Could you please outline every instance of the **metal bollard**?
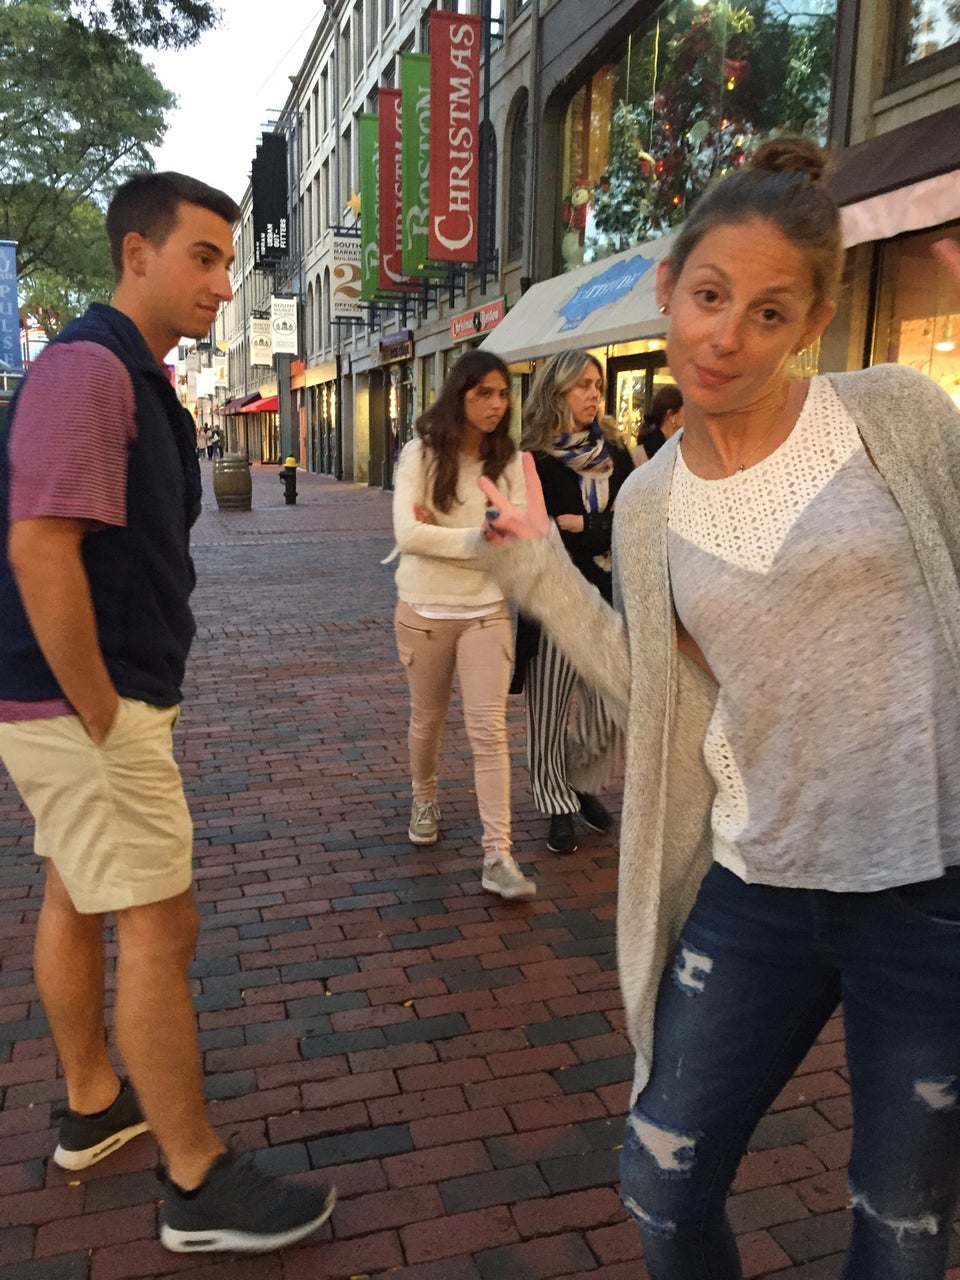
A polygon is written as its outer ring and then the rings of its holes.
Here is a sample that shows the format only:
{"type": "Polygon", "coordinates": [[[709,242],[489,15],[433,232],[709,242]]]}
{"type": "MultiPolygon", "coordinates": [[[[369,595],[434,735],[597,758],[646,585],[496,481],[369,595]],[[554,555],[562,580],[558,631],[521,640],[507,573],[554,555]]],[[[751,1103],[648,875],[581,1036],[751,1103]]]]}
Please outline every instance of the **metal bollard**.
{"type": "Polygon", "coordinates": [[[279,479],[284,486],[286,505],[295,505],[297,498],[296,478],[297,474],[297,460],[293,457],[287,457],[280,471],[279,479]]]}

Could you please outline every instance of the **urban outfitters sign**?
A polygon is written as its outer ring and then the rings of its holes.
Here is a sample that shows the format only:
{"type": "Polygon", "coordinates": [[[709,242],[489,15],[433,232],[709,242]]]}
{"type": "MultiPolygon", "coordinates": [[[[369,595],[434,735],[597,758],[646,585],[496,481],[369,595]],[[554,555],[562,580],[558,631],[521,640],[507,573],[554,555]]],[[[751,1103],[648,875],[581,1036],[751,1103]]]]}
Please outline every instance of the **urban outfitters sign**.
{"type": "Polygon", "coordinates": [[[287,143],[283,134],[265,133],[256,151],[256,155],[251,167],[251,191],[255,262],[268,261],[286,258],[289,254],[288,225],[287,143]]]}
{"type": "Polygon", "coordinates": [[[430,195],[429,256],[438,261],[476,263],[478,256],[479,105],[481,18],[433,10],[430,15],[430,195]]]}

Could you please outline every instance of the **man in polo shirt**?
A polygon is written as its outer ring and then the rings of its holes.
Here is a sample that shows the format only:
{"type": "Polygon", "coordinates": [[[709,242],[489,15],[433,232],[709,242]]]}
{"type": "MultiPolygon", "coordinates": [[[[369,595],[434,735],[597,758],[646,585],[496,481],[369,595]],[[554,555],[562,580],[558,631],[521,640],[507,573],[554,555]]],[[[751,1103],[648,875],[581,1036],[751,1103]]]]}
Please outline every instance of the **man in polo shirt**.
{"type": "Polygon", "coordinates": [[[8,557],[0,566],[0,754],[35,821],[35,849],[45,860],[46,878],[35,948],[35,974],[66,1079],[68,1097],[54,1160],[66,1169],[83,1170],[149,1127],[165,1163],[162,1242],[174,1251],[269,1250],[301,1238],[325,1221],[334,1206],[334,1191],[265,1177],[250,1160],[227,1151],[206,1118],[188,971],[199,928],[191,887],[192,827],[171,745],[185,663],[195,629],[188,599],[195,581],[188,536],[201,504],[193,422],[179,403],[161,361],[182,336],[203,338],[231,293],[232,225],[240,211],[226,194],[177,173],[143,173],[116,190],[106,221],[118,284],[110,305],[96,304],[70,324],[37,360],[12,405],[0,451],[0,519],[8,557]],[[114,1022],[117,1042],[130,1081],[117,1075],[104,1047],[104,913],[115,913],[118,944],[114,1022]]]}

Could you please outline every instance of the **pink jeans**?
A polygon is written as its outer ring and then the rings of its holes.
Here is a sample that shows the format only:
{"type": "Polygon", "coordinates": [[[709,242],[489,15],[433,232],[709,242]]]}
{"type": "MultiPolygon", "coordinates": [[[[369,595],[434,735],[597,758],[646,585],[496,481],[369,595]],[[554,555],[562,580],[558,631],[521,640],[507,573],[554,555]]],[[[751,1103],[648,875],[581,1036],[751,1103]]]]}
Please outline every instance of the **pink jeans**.
{"type": "Polygon", "coordinates": [[[483,830],[482,846],[487,859],[510,853],[510,768],[506,723],[506,700],[512,661],[512,632],[507,606],[477,619],[432,619],[421,616],[407,604],[398,601],[394,622],[399,656],[406,670],[411,704],[408,738],[413,795],[418,800],[435,801],[441,739],[456,671],[462,697],[465,726],[473,756],[475,790],[483,830]]]}

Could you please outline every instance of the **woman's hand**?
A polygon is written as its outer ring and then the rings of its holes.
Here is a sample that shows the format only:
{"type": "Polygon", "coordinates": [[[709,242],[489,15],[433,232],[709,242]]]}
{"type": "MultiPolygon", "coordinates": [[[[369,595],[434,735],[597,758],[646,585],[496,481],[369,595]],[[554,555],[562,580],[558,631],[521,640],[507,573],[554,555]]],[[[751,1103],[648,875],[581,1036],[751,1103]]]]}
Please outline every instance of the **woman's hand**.
{"type": "Polygon", "coordinates": [[[419,503],[415,503],[413,508],[414,512],[414,516],[417,522],[429,525],[437,525],[437,521],[434,513],[430,507],[419,503]]]}
{"type": "Polygon", "coordinates": [[[585,523],[583,515],[577,515],[563,514],[557,516],[555,519],[557,525],[560,530],[578,534],[583,532],[585,523]]]}
{"type": "Polygon", "coordinates": [[[533,456],[525,451],[521,456],[527,500],[526,511],[516,508],[489,478],[481,476],[478,482],[490,505],[481,532],[483,538],[490,543],[501,544],[515,540],[534,540],[549,537],[550,520],[546,510],[542,491],[533,456]]]}

